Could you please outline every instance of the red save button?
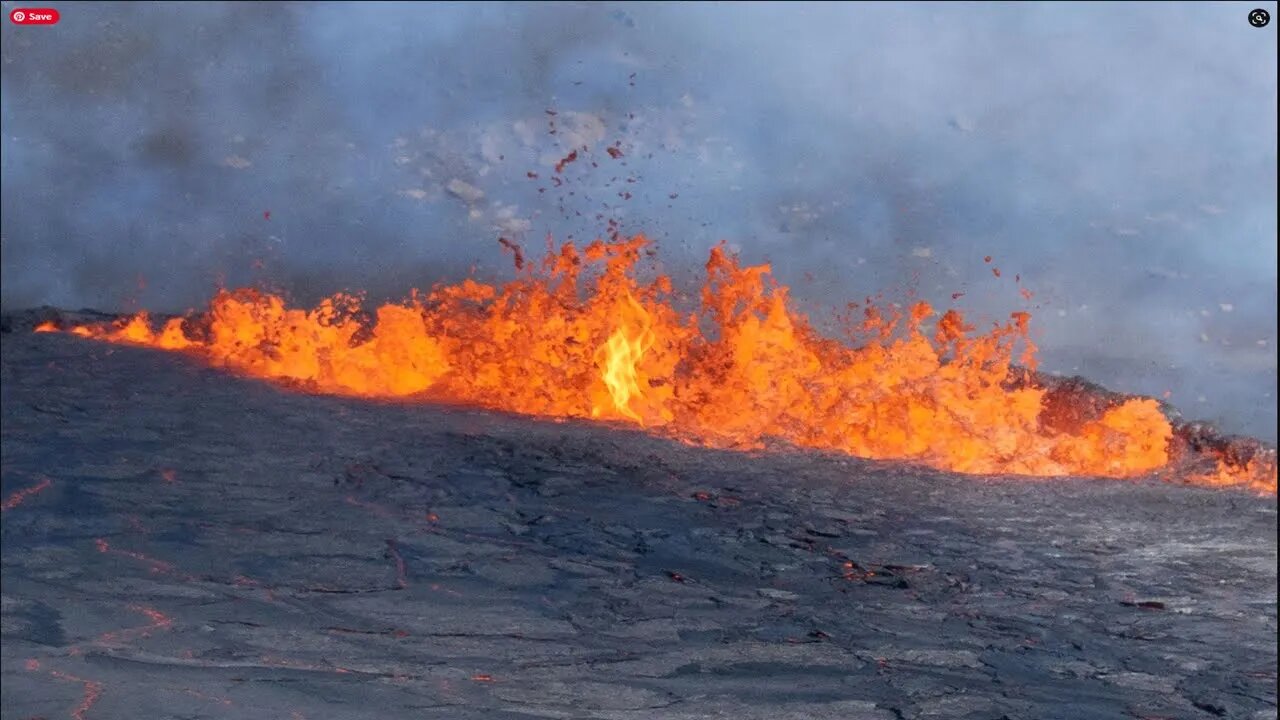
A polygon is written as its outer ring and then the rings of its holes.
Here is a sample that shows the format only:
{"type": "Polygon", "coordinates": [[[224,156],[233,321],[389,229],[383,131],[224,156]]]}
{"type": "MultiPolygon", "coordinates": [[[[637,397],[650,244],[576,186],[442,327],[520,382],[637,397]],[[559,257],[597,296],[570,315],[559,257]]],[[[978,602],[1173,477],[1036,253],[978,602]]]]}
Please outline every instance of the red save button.
{"type": "Polygon", "coordinates": [[[55,24],[59,21],[60,16],[57,10],[52,8],[19,8],[10,12],[10,18],[15,24],[24,25],[50,25],[55,24]]]}

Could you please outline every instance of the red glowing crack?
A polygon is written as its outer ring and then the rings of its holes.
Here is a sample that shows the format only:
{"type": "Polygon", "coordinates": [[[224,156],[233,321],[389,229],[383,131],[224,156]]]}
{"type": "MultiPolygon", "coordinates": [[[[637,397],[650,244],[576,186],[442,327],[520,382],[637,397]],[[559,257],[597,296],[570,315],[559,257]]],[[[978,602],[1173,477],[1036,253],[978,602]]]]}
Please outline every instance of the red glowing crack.
{"type": "Polygon", "coordinates": [[[75,720],[85,720],[87,711],[95,704],[102,694],[104,686],[101,682],[83,679],[57,670],[50,670],[49,675],[57,679],[82,683],[84,687],[84,694],[80,703],[71,710],[71,717],[75,720]]]}
{"type": "Polygon", "coordinates": [[[129,609],[147,616],[152,621],[148,625],[112,631],[105,633],[98,638],[98,643],[110,643],[149,637],[152,632],[171,629],[173,622],[172,618],[153,608],[137,605],[130,605],[129,609]]]}
{"type": "Polygon", "coordinates": [[[151,565],[151,571],[157,573],[173,573],[176,569],[174,565],[165,561],[159,560],[140,553],[112,548],[104,538],[96,538],[95,543],[97,551],[104,554],[114,554],[133,559],[151,565]]]}
{"type": "Polygon", "coordinates": [[[8,511],[18,506],[30,497],[39,493],[51,486],[52,480],[46,477],[41,480],[38,484],[15,492],[5,499],[0,507],[0,511],[8,511]]]}

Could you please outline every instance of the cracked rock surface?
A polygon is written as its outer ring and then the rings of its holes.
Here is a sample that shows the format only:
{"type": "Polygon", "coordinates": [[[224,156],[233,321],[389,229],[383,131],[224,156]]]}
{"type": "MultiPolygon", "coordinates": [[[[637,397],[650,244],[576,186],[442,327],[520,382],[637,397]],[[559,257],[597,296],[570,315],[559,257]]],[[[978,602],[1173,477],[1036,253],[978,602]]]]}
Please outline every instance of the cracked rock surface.
{"type": "Polygon", "coordinates": [[[541,421],[465,409],[311,396],[224,374],[189,358],[54,335],[5,334],[0,369],[3,433],[2,715],[6,718],[770,718],[1276,718],[1276,499],[1243,493],[1147,482],[966,477],[899,464],[789,451],[749,454],[695,448],[621,428],[541,421]]]}

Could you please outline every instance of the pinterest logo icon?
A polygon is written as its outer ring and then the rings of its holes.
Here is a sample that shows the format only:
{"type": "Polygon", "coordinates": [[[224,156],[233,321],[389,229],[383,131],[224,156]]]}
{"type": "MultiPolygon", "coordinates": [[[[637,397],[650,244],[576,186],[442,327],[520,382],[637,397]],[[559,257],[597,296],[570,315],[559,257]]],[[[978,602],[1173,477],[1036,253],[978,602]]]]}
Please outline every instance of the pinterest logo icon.
{"type": "Polygon", "coordinates": [[[15,10],[12,14],[12,18],[15,23],[23,23],[26,17],[25,14],[22,10],[15,10]]]}

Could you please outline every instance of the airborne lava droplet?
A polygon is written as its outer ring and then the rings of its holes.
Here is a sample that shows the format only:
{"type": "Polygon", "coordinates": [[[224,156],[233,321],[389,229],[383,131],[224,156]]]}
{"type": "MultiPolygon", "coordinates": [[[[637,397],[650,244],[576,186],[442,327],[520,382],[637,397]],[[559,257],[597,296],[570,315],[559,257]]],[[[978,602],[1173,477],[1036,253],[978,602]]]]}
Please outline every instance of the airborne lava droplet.
{"type": "Polygon", "coordinates": [[[517,270],[523,270],[525,262],[521,247],[517,244],[503,237],[499,237],[498,242],[505,248],[513,253],[514,259],[514,265],[517,270]]]}
{"type": "Polygon", "coordinates": [[[578,150],[573,150],[567,155],[555,164],[555,173],[562,173],[565,166],[577,160],[578,156],[578,150]]]}

